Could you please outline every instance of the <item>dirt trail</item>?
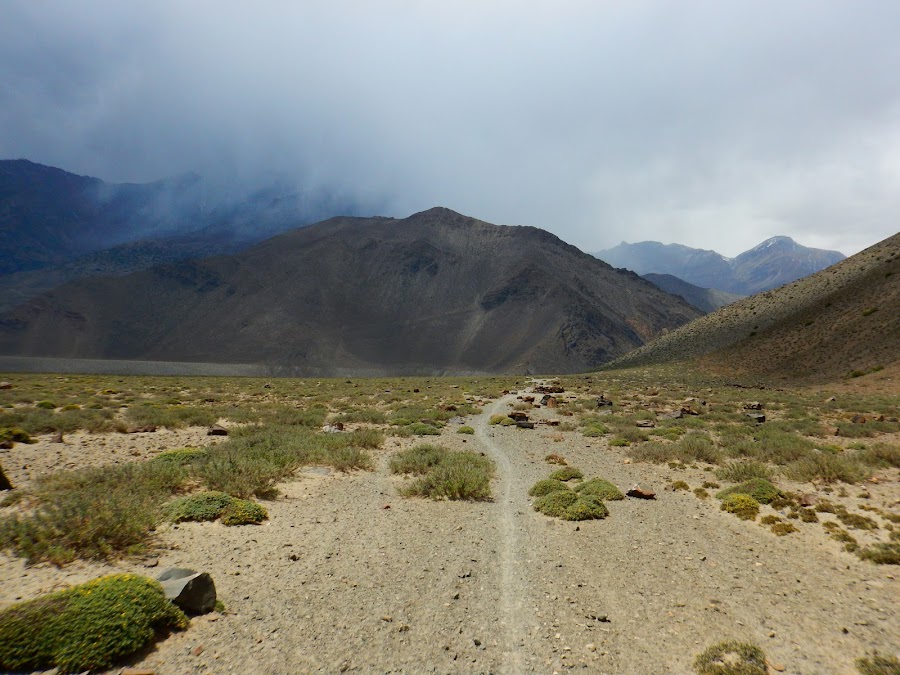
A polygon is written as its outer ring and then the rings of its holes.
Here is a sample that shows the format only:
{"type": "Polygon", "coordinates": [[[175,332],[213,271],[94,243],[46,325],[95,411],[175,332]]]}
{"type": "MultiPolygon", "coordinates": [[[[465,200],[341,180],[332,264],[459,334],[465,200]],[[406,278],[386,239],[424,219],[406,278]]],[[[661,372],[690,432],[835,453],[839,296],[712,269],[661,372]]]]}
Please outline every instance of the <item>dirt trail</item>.
{"type": "Polygon", "coordinates": [[[515,478],[515,471],[506,450],[494,441],[493,432],[488,420],[516,399],[511,395],[492,403],[474,423],[476,438],[488,455],[496,464],[497,478],[494,488],[496,507],[495,517],[499,524],[501,540],[499,566],[501,570],[501,611],[505,628],[504,667],[507,672],[524,672],[527,660],[526,649],[533,650],[534,646],[532,639],[537,633],[537,623],[532,612],[533,602],[525,569],[524,557],[521,547],[519,532],[524,528],[522,514],[527,504],[515,478]]]}

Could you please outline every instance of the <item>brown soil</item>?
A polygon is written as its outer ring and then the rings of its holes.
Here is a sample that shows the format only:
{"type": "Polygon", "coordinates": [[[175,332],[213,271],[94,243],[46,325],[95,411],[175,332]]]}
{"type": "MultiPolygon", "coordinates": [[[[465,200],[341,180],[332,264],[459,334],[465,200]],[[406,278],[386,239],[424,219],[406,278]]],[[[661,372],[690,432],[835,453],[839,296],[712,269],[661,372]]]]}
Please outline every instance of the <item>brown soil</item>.
{"type": "MultiPolygon", "coordinates": [[[[854,659],[876,650],[886,655],[900,652],[900,607],[895,566],[875,566],[841,550],[817,525],[785,537],[720,511],[716,500],[664,489],[675,479],[697,488],[709,473],[626,462],[624,453],[604,441],[542,427],[526,430],[487,425],[489,415],[509,409],[516,399],[510,394],[471,420],[475,436],[458,435],[448,426],[440,442],[451,448],[481,450],[497,463],[493,502],[463,503],[401,498],[396,488],[404,480],[387,472],[388,455],[416,439],[390,440],[377,455],[377,470],[346,475],[310,467],[282,487],[283,496],[267,505],[271,519],[264,525],[230,528],[214,523],[173,525],[159,533],[160,551],[150,560],[128,560],[115,565],[79,563],[60,569],[47,565],[30,566],[0,553],[0,607],[115,570],[152,575],[169,566],[187,566],[210,572],[228,612],[194,619],[189,630],[168,637],[133,663],[162,674],[347,672],[546,673],[581,667],[596,673],[689,673],[694,656],[713,643],[729,639],[755,642],[788,673],[852,673],[854,659]],[[526,490],[554,468],[542,459],[553,451],[590,476],[600,475],[627,489],[636,483],[656,491],[658,499],[610,502],[608,519],[568,524],[533,512],[526,490]]],[[[45,470],[118,458],[136,459],[161,449],[206,442],[195,430],[171,435],[70,437],[68,446],[19,445],[2,457],[14,483],[26,483],[45,470]]],[[[890,506],[898,497],[896,479],[868,486],[874,505],[890,506]]],[[[543,409],[533,417],[554,415],[543,409]]]]}

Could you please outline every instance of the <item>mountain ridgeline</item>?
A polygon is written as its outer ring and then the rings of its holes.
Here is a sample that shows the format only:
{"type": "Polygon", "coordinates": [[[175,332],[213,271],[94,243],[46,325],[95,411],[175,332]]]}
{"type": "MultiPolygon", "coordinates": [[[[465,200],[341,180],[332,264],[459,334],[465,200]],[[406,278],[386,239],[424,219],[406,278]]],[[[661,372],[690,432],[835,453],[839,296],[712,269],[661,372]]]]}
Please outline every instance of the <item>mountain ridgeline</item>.
{"type": "Polygon", "coordinates": [[[193,173],[145,184],[113,184],[24,160],[0,160],[0,312],[66,281],[100,274],[115,275],[124,274],[164,262],[236,252],[275,234],[339,214],[360,214],[361,206],[324,191],[304,192],[277,186],[249,191],[222,188],[193,173]]]}
{"type": "Polygon", "coordinates": [[[596,256],[614,266],[629,269],[641,275],[653,274],[670,275],[705,289],[715,289],[745,296],[769,290],[812,274],[843,260],[845,256],[839,252],[804,247],[789,237],[781,236],[771,238],[730,260],[715,251],[696,249],[677,244],[666,244],[650,241],[631,244],[624,242],[613,248],[598,252],[596,256]]]}
{"type": "Polygon", "coordinates": [[[437,207],[405,219],[341,217],[279,235],[238,254],[165,264],[115,279],[94,277],[69,283],[0,315],[0,354],[54,357],[269,364],[301,373],[327,375],[441,373],[567,373],[595,368],[701,315],[699,311],[634,274],[615,269],[542,230],[530,227],[496,226],[437,207]]]}
{"type": "Polygon", "coordinates": [[[680,361],[702,362],[722,371],[771,377],[794,378],[820,382],[861,375],[900,365],[900,233],[830,267],[787,285],[738,301],[666,335],[616,361],[612,366],[628,367],[680,361]]]}

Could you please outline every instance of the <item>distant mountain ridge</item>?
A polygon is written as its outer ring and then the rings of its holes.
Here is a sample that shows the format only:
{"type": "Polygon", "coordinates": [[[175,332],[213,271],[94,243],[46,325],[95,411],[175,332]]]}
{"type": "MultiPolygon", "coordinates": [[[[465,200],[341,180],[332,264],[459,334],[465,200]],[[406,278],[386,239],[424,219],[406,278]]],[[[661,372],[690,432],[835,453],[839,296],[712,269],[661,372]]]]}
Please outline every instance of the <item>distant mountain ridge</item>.
{"type": "Polygon", "coordinates": [[[683,361],[701,362],[720,370],[757,376],[803,379],[820,382],[846,378],[852,373],[861,375],[900,365],[900,234],[897,234],[833,266],[779,288],[738,301],[667,334],[615,361],[610,367],[627,367],[683,361]]]}
{"type": "Polygon", "coordinates": [[[0,308],[5,308],[63,282],[91,274],[97,265],[117,275],[146,268],[149,264],[213,254],[234,252],[278,233],[336,215],[360,214],[360,205],[325,192],[305,193],[274,187],[247,193],[227,194],[193,173],[145,184],[113,184],[24,160],[0,160],[0,308]]]}
{"type": "Polygon", "coordinates": [[[650,273],[641,276],[668,293],[682,297],[690,304],[705,313],[712,312],[726,305],[741,299],[746,296],[719,290],[699,287],[684,281],[672,275],[650,273]]]}
{"type": "Polygon", "coordinates": [[[405,218],[336,218],[280,235],[232,256],[221,256],[166,264],[118,278],[92,278],[71,282],[0,315],[0,353],[8,355],[269,364],[318,375],[431,373],[576,372],[594,368],[701,315],[696,309],[630,272],[617,270],[538,228],[491,225],[439,207],[405,218]]]}
{"type": "Polygon", "coordinates": [[[598,252],[596,256],[614,266],[629,269],[639,274],[668,274],[694,285],[744,295],[750,295],[772,289],[811,274],[843,260],[846,256],[839,252],[804,247],[787,236],[773,237],[732,259],[710,250],[696,249],[678,244],[665,244],[649,241],[632,244],[624,242],[613,248],[598,252]]]}

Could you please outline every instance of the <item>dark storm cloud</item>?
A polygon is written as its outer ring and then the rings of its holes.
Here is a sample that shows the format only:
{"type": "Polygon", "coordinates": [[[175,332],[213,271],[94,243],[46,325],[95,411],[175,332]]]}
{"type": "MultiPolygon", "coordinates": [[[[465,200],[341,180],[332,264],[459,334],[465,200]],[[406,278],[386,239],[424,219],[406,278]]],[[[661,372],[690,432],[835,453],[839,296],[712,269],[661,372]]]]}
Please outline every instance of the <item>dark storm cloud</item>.
{"type": "Polygon", "coordinates": [[[900,194],[900,53],[894,29],[900,22],[900,4],[877,2],[534,2],[182,2],[7,2],[0,5],[0,157],[25,157],[111,180],[147,180],[191,170],[254,183],[289,177],[305,187],[323,186],[389,207],[394,216],[440,204],[492,222],[541,225],[586,250],[642,239],[675,241],[734,254],[774,234],[789,234],[805,244],[853,252],[895,232],[900,194]]]}

